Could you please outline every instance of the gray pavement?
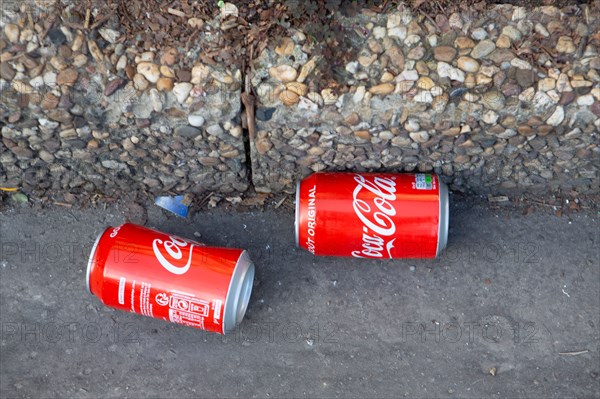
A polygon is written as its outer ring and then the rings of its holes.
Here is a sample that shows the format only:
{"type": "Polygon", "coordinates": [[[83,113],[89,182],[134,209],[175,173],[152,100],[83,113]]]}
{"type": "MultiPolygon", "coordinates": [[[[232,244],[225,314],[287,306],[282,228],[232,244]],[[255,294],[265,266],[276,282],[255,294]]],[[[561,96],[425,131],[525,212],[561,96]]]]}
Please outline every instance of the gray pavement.
{"type": "Polygon", "coordinates": [[[514,206],[492,210],[483,204],[452,202],[449,247],[439,260],[366,261],[336,258],[317,258],[293,246],[293,213],[282,209],[250,212],[215,210],[196,213],[189,221],[175,218],[149,204],[147,226],[204,241],[209,244],[247,248],[256,265],[255,286],[245,320],[235,333],[225,337],[107,308],[86,291],[84,277],[88,253],[95,236],[106,226],[124,222],[124,210],[119,205],[88,210],[7,208],[0,214],[0,397],[272,397],[394,397],[440,398],[445,397],[522,397],[535,398],[600,397],[600,228],[598,213],[587,212],[559,218],[540,209],[524,217],[514,206]]]}

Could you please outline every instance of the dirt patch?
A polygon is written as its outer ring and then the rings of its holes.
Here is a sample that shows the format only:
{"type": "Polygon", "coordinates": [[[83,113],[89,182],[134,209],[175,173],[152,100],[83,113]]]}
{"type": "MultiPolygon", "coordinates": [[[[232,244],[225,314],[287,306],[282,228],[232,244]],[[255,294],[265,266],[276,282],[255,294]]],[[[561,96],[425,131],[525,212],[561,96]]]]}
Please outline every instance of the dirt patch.
{"type": "Polygon", "coordinates": [[[430,13],[440,13],[448,15],[454,12],[469,10],[475,10],[482,11],[489,7],[499,4],[510,4],[514,6],[519,6],[528,8],[532,8],[542,6],[553,6],[560,8],[571,5],[591,3],[589,0],[503,0],[487,1],[465,0],[460,1],[446,0],[411,0],[409,3],[414,10],[418,10],[430,13]]]}
{"type": "MultiPolygon", "coordinates": [[[[352,40],[347,29],[343,29],[331,15],[340,10],[345,16],[353,16],[365,9],[375,13],[384,13],[396,9],[401,2],[386,0],[313,0],[275,3],[264,0],[244,0],[232,2],[238,7],[238,18],[228,17],[221,21],[219,32],[211,32],[211,27],[203,23],[220,15],[222,2],[200,2],[189,0],[166,2],[155,0],[109,0],[100,4],[92,0],[87,0],[78,3],[68,10],[70,24],[74,27],[98,27],[105,23],[125,33],[123,42],[143,49],[176,47],[188,51],[195,48],[194,56],[181,59],[184,65],[195,61],[197,51],[199,59],[208,63],[224,63],[237,66],[243,70],[267,44],[270,39],[286,35],[290,29],[299,29],[306,33],[310,40],[318,42],[324,55],[342,63],[353,55],[340,53],[339,48],[352,48],[345,45],[352,40]],[[190,19],[197,19],[198,23],[190,23],[190,19]],[[205,40],[211,36],[215,40],[205,40]]],[[[449,15],[455,12],[465,11],[480,13],[493,6],[504,3],[532,8],[542,5],[553,5],[557,7],[589,3],[585,0],[517,0],[487,1],[465,0],[458,2],[451,0],[411,0],[408,4],[411,9],[434,19],[438,15],[449,15]]],[[[64,17],[64,6],[57,2],[57,12],[64,17]]],[[[600,1],[596,0],[591,3],[600,10],[600,1]]]]}

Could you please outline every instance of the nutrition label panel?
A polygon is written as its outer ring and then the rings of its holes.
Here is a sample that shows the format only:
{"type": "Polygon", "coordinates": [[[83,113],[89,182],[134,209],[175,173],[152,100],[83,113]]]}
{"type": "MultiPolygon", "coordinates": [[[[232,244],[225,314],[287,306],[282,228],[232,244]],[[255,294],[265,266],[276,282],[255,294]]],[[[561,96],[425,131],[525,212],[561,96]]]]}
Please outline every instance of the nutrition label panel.
{"type": "Polygon", "coordinates": [[[204,328],[204,319],[209,316],[210,304],[208,301],[202,300],[191,296],[176,292],[172,292],[169,301],[169,318],[171,322],[197,327],[204,328]]]}
{"type": "Polygon", "coordinates": [[[140,310],[141,314],[148,316],[153,316],[152,308],[152,304],[151,304],[149,299],[150,295],[151,284],[143,282],[141,284],[139,296],[140,306],[140,310]]]}
{"type": "Polygon", "coordinates": [[[431,190],[436,188],[434,179],[433,179],[432,175],[428,174],[416,174],[415,177],[415,188],[419,190],[431,190]]]}

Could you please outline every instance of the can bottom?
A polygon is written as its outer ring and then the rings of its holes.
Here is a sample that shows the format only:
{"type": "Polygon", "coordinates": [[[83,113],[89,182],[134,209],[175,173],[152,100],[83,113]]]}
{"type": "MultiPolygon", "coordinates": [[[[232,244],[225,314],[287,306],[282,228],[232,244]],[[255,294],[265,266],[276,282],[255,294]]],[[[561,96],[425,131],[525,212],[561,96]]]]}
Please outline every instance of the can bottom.
{"type": "Polygon", "coordinates": [[[234,269],[225,302],[225,307],[223,317],[223,334],[230,332],[241,322],[247,309],[253,286],[253,281],[255,272],[255,268],[246,251],[243,251],[234,269]]]}
{"type": "Polygon", "coordinates": [[[93,245],[88,262],[86,270],[86,286],[88,291],[93,294],[91,290],[90,283],[90,277],[92,269],[95,265],[95,257],[97,249],[97,247],[102,236],[106,230],[105,230],[99,234],[96,239],[93,245]]]}
{"type": "Polygon", "coordinates": [[[297,247],[300,247],[299,242],[299,227],[300,219],[299,221],[300,213],[300,192],[301,182],[302,181],[298,180],[296,186],[296,192],[295,213],[295,242],[297,247]]]}
{"type": "Polygon", "coordinates": [[[447,185],[439,180],[439,207],[438,242],[436,254],[436,257],[446,248],[448,239],[449,217],[449,194],[447,185]]]}

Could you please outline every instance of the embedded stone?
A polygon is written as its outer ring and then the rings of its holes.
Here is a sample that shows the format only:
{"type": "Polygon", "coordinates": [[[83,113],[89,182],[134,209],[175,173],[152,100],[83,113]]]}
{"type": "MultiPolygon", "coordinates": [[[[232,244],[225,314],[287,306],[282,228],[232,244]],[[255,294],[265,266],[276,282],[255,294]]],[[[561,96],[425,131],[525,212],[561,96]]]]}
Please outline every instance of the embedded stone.
{"type": "Polygon", "coordinates": [[[480,65],[477,61],[472,58],[464,56],[462,56],[457,60],[457,64],[460,69],[466,72],[470,72],[474,73],[478,71],[480,66],[480,65]]]}
{"type": "Polygon", "coordinates": [[[493,41],[492,41],[488,39],[480,42],[475,46],[471,52],[471,57],[478,59],[482,58],[488,55],[493,52],[496,48],[496,46],[493,41]]]}
{"type": "Polygon", "coordinates": [[[434,58],[439,61],[450,62],[454,59],[457,53],[457,51],[454,47],[446,46],[441,46],[433,48],[434,54],[434,58]]]}

